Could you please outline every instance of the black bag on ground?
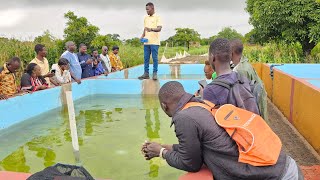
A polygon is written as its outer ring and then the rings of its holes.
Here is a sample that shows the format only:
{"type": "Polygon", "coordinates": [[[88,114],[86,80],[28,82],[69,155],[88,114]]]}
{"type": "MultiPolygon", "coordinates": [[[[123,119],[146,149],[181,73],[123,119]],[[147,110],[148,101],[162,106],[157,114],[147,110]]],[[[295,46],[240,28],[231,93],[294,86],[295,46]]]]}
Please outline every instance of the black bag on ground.
{"type": "Polygon", "coordinates": [[[59,164],[59,163],[53,166],[49,167],[48,167],[41,171],[30,176],[27,180],[94,180],[94,179],[86,169],[81,166],[69,165],[63,164],[59,164]]]}
{"type": "Polygon", "coordinates": [[[223,87],[229,90],[229,95],[228,93],[227,102],[228,104],[232,104],[237,107],[240,108],[245,109],[254,113],[260,115],[260,111],[259,110],[257,101],[256,96],[258,96],[258,92],[260,88],[258,85],[253,82],[249,82],[249,80],[245,77],[238,73],[236,73],[237,75],[237,81],[234,83],[230,83],[230,82],[218,79],[213,80],[210,84],[213,85],[218,85],[223,87]]]}

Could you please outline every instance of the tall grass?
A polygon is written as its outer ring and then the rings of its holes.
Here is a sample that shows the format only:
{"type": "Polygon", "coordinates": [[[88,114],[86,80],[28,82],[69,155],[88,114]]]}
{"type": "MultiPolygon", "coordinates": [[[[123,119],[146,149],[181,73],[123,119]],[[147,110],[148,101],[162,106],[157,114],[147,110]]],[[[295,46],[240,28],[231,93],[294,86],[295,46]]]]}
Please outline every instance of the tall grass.
{"type": "Polygon", "coordinates": [[[281,43],[277,44],[273,43],[270,43],[263,46],[255,45],[254,46],[250,45],[246,45],[244,51],[244,55],[252,62],[274,63],[319,63],[320,61],[320,44],[318,49],[316,48],[314,49],[312,54],[308,56],[305,56],[299,43],[295,43],[289,44],[281,43]]]}

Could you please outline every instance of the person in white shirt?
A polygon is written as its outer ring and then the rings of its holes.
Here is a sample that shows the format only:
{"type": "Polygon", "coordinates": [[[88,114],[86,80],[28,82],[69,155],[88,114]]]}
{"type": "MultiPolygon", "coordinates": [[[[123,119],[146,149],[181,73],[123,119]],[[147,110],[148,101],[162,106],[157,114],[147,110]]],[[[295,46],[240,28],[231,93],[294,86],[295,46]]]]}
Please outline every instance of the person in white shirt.
{"type": "Polygon", "coordinates": [[[64,58],[60,58],[58,64],[53,64],[52,67],[53,72],[54,70],[55,76],[53,77],[55,81],[61,85],[62,84],[70,83],[72,81],[70,71],[69,72],[70,66],[68,60],[64,58]]]}
{"type": "Polygon", "coordinates": [[[102,64],[104,69],[108,71],[108,73],[111,73],[112,68],[111,65],[110,59],[108,55],[108,48],[107,46],[103,46],[102,48],[102,52],[100,56],[100,57],[102,60],[102,64]]]}

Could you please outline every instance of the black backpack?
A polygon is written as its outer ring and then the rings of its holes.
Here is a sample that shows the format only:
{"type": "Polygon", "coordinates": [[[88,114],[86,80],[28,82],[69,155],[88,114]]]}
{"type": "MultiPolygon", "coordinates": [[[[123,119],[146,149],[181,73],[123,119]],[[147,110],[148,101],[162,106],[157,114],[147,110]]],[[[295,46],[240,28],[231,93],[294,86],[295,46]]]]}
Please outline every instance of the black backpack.
{"type": "Polygon", "coordinates": [[[89,173],[86,169],[81,166],[70,165],[60,164],[59,163],[55,165],[47,168],[39,172],[34,174],[27,179],[28,180],[52,180],[56,179],[61,180],[94,180],[94,179],[89,173]]]}
{"type": "Polygon", "coordinates": [[[230,82],[218,79],[213,80],[210,84],[213,85],[218,85],[222,87],[227,88],[229,91],[227,102],[228,104],[232,104],[240,108],[245,109],[252,112],[260,115],[260,112],[258,107],[257,98],[262,95],[261,94],[261,88],[264,88],[263,87],[254,81],[249,82],[249,80],[245,77],[238,73],[236,73],[237,75],[237,81],[234,83],[230,83],[230,82]]]}

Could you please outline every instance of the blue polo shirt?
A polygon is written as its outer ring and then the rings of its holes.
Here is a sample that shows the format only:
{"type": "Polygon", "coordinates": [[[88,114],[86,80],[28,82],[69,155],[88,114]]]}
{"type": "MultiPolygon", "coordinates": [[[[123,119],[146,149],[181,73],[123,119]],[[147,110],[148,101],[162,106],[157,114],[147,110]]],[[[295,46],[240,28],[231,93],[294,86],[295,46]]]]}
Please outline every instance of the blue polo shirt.
{"type": "MultiPolygon", "coordinates": [[[[82,73],[82,69],[79,62],[77,54],[69,52],[70,51],[66,51],[60,56],[63,58],[67,59],[69,61],[70,67],[70,71],[77,79],[81,79],[82,73]]],[[[74,82],[74,79],[73,80],[74,82]]]]}

